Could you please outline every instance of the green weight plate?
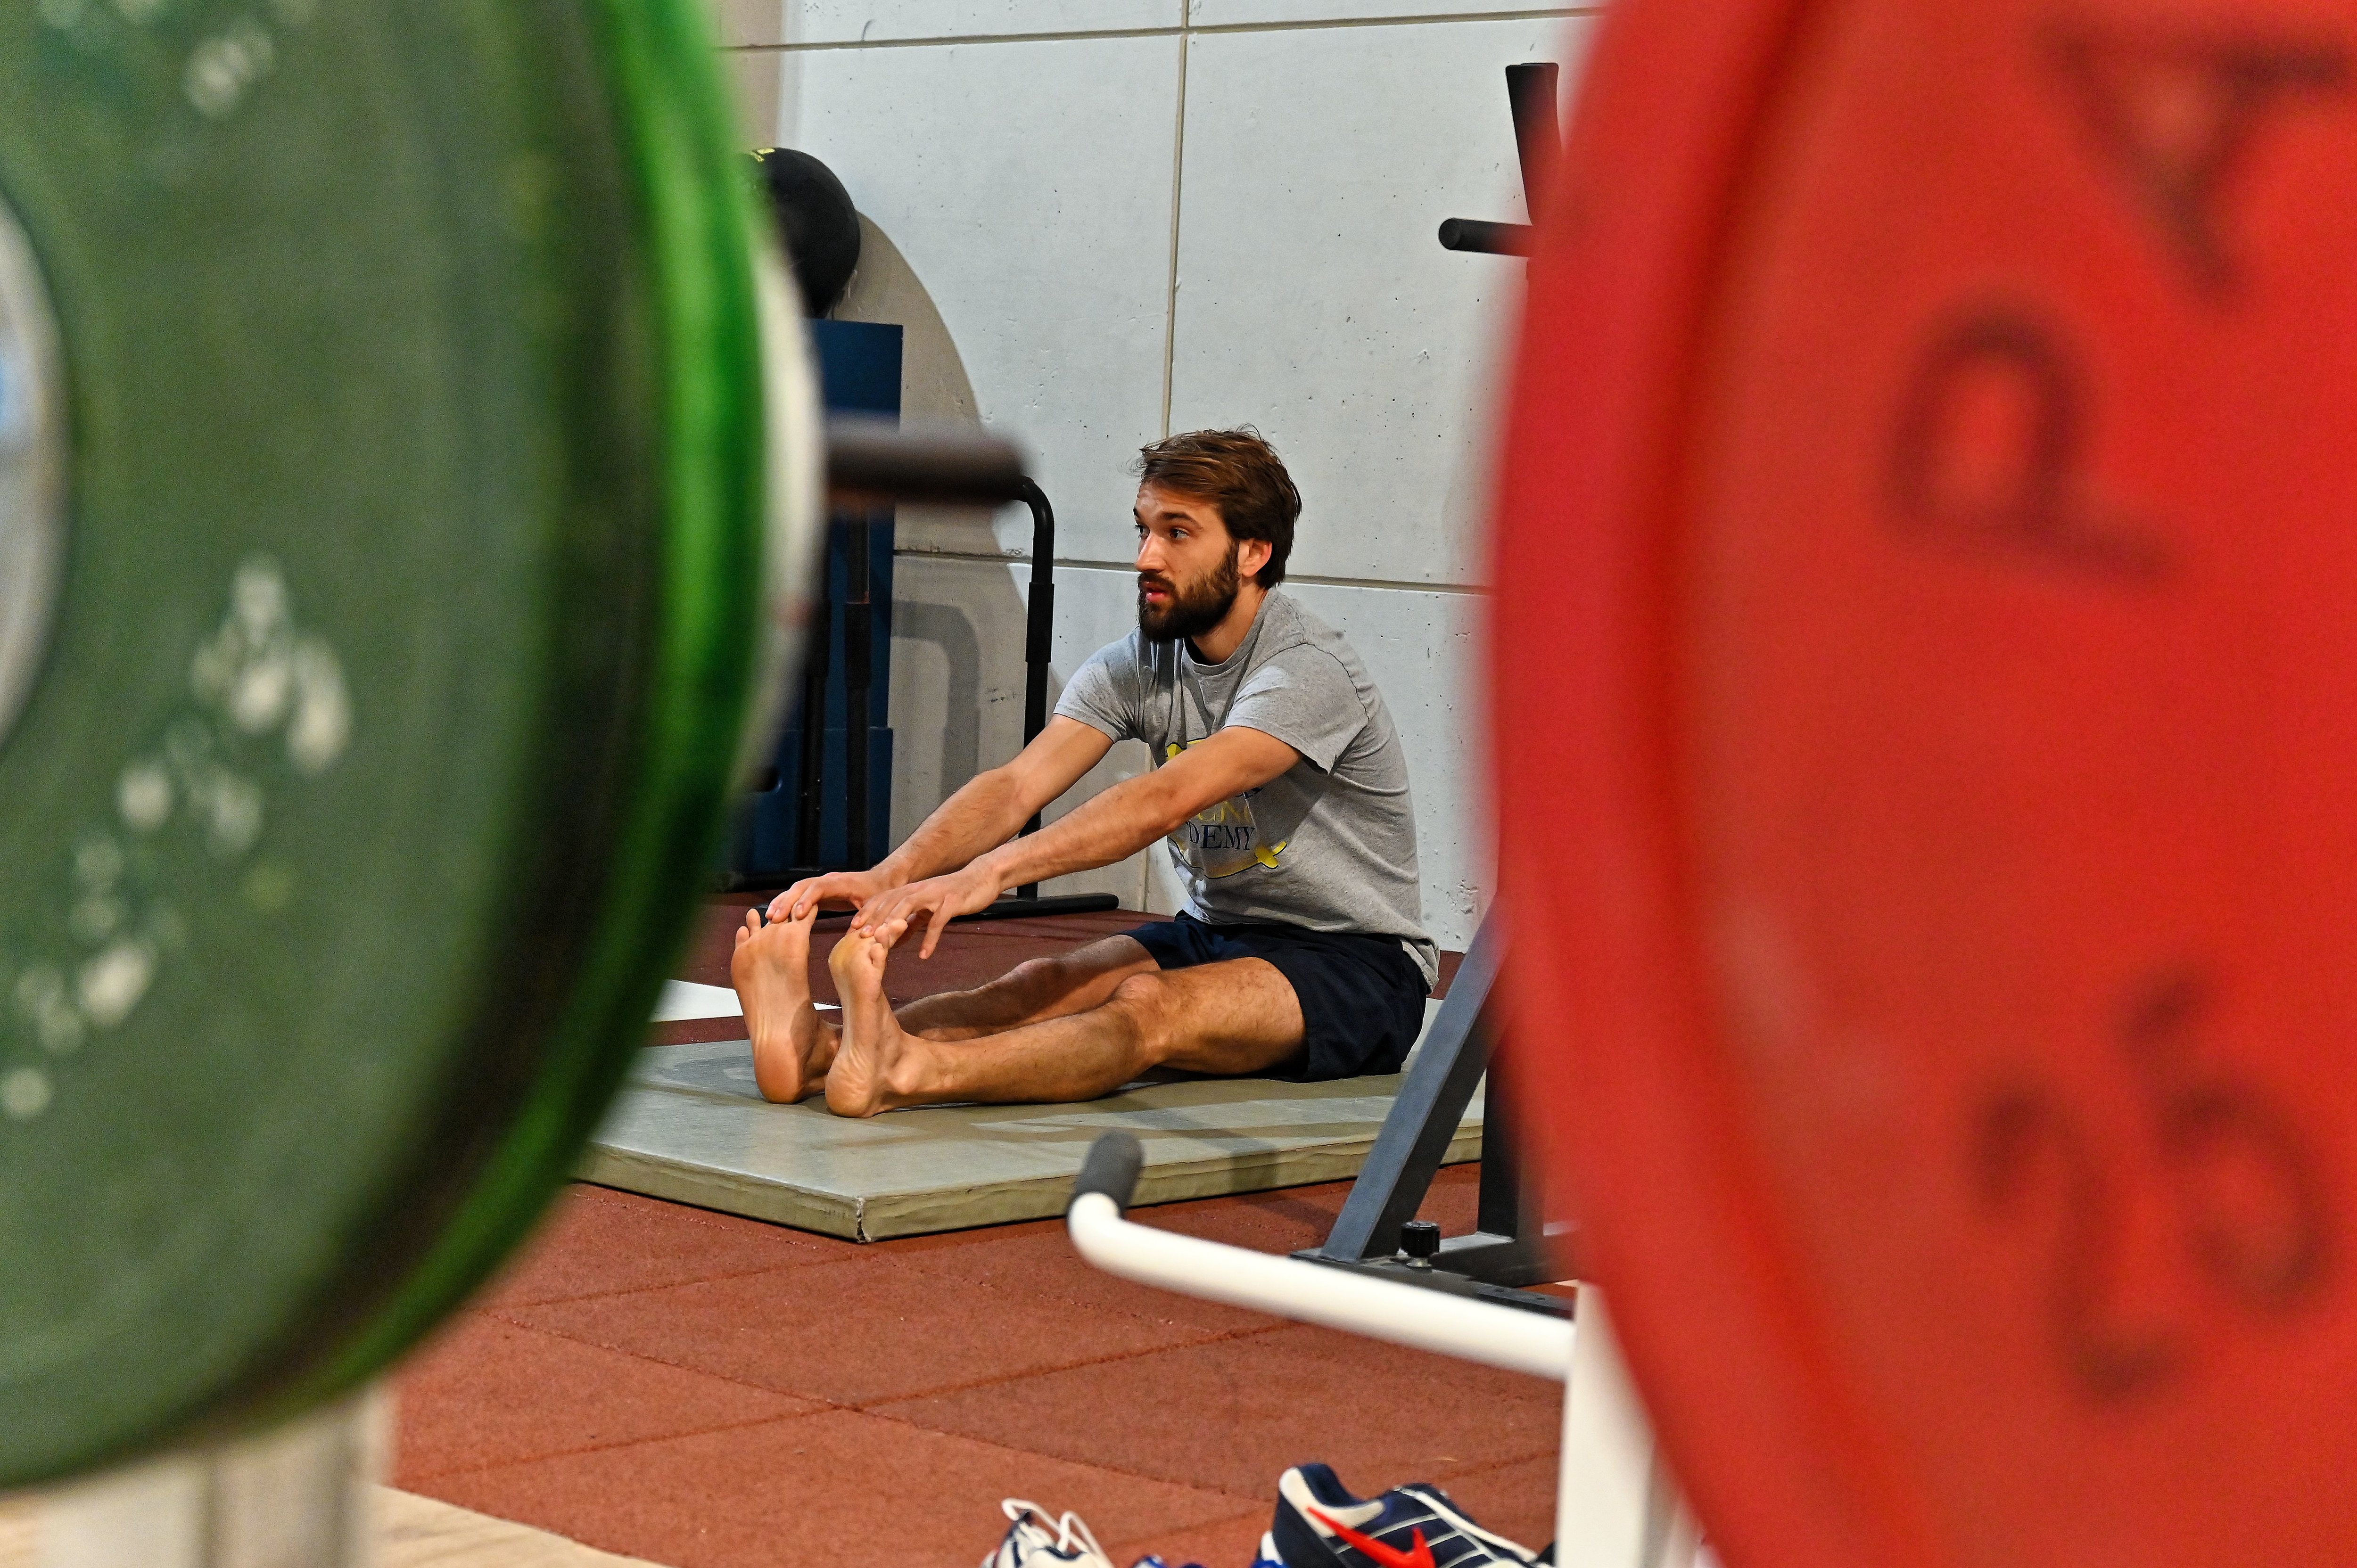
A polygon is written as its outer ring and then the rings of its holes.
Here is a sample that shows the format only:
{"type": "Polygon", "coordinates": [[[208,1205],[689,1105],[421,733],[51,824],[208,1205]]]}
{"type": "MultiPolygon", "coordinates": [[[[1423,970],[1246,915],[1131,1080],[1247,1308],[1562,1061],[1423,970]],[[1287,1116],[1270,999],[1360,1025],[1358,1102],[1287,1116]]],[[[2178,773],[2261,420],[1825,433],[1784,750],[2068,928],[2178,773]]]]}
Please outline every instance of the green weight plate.
{"type": "Polygon", "coordinates": [[[633,1047],[706,865],[752,677],[761,613],[763,407],[749,212],[700,19],[683,0],[39,0],[0,14],[0,1487],[43,1478],[317,1400],[381,1369],[494,1266],[565,1175],[633,1047]]]}

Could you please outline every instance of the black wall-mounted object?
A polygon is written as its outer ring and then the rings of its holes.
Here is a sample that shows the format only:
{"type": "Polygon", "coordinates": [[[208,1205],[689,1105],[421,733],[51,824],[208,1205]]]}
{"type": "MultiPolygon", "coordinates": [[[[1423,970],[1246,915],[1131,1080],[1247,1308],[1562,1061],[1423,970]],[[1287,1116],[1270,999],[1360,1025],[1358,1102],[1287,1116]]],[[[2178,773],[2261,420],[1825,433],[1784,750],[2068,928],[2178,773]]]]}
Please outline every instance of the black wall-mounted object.
{"type": "Polygon", "coordinates": [[[1534,222],[1522,224],[1464,219],[1444,220],[1437,231],[1441,245],[1448,250],[1526,257],[1530,255],[1541,204],[1552,188],[1555,173],[1562,155],[1562,135],[1556,102],[1560,68],[1555,62],[1507,66],[1505,72],[1526,206],[1534,222]]]}
{"type": "MultiPolygon", "coordinates": [[[[1011,444],[976,430],[899,426],[903,329],[897,326],[813,319],[809,326],[826,409],[830,518],[824,593],[812,608],[801,692],[769,768],[739,808],[732,853],[721,884],[727,890],[782,886],[821,871],[867,868],[888,851],[894,739],[888,711],[895,499],[1022,500],[1033,522],[1026,650],[1024,743],[1046,725],[1053,618],[1055,528],[1052,508],[1011,444]]],[[[1111,895],[1039,896],[1034,884],[963,919],[995,919],[1114,909],[1119,901],[1111,895]]]]}
{"type": "Polygon", "coordinates": [[[809,315],[824,317],[839,303],[857,265],[861,251],[861,233],[856,209],[845,186],[820,159],[793,148],[768,148],[752,155],[778,222],[780,238],[801,288],[809,315]]]}
{"type": "MultiPolygon", "coordinates": [[[[725,886],[780,886],[813,871],[866,868],[883,854],[889,831],[893,740],[888,719],[895,513],[882,498],[854,496],[834,505],[828,525],[823,592],[812,607],[800,693],[758,789],[741,803],[725,886]]],[[[903,330],[899,326],[816,320],[809,324],[823,398],[830,413],[896,419],[900,401],[903,330]]]]}

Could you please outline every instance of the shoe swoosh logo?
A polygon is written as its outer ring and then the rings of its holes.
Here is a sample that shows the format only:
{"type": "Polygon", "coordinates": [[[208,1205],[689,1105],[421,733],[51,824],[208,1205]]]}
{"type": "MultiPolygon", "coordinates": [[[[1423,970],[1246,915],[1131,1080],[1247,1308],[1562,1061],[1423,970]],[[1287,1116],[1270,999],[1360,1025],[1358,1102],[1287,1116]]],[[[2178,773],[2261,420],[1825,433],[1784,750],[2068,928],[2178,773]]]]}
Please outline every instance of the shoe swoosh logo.
{"type": "Polygon", "coordinates": [[[1412,1547],[1404,1552],[1352,1529],[1322,1510],[1312,1508],[1306,1510],[1380,1568],[1436,1568],[1435,1559],[1419,1529],[1412,1530],[1412,1547]]]}

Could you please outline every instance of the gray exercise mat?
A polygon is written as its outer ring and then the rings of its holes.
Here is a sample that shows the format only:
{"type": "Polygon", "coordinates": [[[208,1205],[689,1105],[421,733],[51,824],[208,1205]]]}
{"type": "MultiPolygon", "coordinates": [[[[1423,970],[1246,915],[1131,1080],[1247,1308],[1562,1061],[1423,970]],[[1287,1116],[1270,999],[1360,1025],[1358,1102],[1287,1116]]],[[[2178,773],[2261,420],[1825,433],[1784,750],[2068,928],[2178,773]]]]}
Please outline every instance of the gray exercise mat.
{"type": "MultiPolygon", "coordinates": [[[[1152,1203],[1350,1178],[1364,1162],[1402,1074],[1300,1085],[1267,1079],[1199,1079],[1135,1085],[1101,1100],[1079,1104],[926,1107],[861,1121],[833,1117],[818,1100],[783,1107],[759,1099],[746,1041],[650,1047],[595,1140],[579,1175],[593,1183],[856,1240],[874,1240],[1052,1216],[1061,1211],[1084,1153],[1101,1132],[1120,1127],[1138,1135],[1146,1155],[1136,1201],[1152,1203]]],[[[1448,1152],[1451,1163],[1480,1156],[1479,1098],[1448,1152]]]]}

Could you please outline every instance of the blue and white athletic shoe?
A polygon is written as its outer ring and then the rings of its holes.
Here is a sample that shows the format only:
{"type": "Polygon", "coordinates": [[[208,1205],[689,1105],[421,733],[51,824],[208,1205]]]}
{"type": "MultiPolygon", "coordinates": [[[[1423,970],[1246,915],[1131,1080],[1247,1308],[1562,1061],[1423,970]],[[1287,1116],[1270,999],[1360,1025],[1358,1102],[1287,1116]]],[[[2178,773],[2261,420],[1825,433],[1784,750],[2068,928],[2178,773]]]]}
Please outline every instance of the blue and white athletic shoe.
{"type": "Polygon", "coordinates": [[[1271,1539],[1283,1568],[1527,1568],[1542,1560],[1533,1550],[1477,1526],[1436,1485],[1415,1484],[1395,1487],[1370,1500],[1350,1494],[1326,1465],[1309,1464],[1286,1470],[1281,1479],[1271,1539]]]}
{"type": "Polygon", "coordinates": [[[1011,1524],[996,1551],[983,1561],[980,1568],[1114,1568],[1078,1514],[1067,1511],[1050,1527],[1045,1509],[1021,1498],[1006,1498],[1001,1505],[1011,1524]]]}

